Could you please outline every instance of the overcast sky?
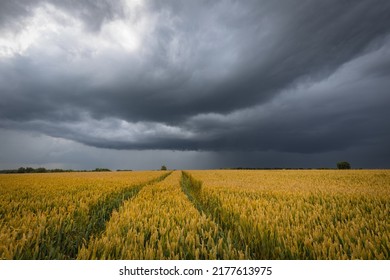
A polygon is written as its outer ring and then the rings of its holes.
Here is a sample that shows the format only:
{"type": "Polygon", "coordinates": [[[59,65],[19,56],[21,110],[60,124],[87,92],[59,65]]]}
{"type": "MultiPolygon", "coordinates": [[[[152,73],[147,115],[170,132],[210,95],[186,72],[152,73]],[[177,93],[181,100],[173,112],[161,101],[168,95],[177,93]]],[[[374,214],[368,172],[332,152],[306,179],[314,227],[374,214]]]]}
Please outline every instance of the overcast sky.
{"type": "Polygon", "coordinates": [[[390,0],[259,0],[229,1],[55,0],[0,0],[0,169],[35,166],[83,169],[99,167],[141,169],[157,169],[163,164],[178,169],[233,167],[335,167],[337,161],[346,160],[355,168],[390,168],[390,0]]]}

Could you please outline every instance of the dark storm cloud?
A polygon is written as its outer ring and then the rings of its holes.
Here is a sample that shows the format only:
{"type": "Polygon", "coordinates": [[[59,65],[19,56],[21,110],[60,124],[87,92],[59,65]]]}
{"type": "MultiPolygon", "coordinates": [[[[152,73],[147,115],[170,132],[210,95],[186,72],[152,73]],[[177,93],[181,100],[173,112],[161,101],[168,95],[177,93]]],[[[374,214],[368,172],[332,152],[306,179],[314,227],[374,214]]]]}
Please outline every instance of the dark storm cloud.
{"type": "Polygon", "coordinates": [[[313,153],[343,150],[353,147],[380,146],[385,153],[389,148],[382,143],[390,134],[386,121],[390,117],[385,105],[389,104],[390,48],[390,2],[385,0],[363,1],[233,1],[148,1],[128,6],[126,1],[113,2],[109,1],[2,1],[0,5],[0,103],[0,125],[9,128],[38,131],[47,135],[69,139],[91,146],[116,149],[148,149],[262,151],[273,150],[284,152],[313,153]]]}
{"type": "MultiPolygon", "coordinates": [[[[359,4],[352,2],[327,1],[321,5],[310,1],[303,4],[280,2],[271,3],[254,1],[241,8],[238,2],[208,5],[211,7],[198,6],[187,8],[179,4],[170,7],[157,5],[160,9],[169,11],[167,17],[180,18],[171,26],[160,25],[154,35],[157,42],[150,43],[153,47],[153,54],[143,66],[146,71],[141,76],[141,86],[130,78],[130,83],[124,83],[116,90],[118,103],[108,101],[107,108],[99,108],[99,112],[112,111],[111,105],[118,109],[118,114],[127,119],[137,119],[160,120],[169,122],[195,114],[212,112],[225,113],[270,100],[282,90],[301,79],[322,79],[340,66],[359,55],[376,40],[381,40],[387,34],[390,21],[387,16],[390,4],[381,5],[373,3],[359,4]],[[169,56],[172,51],[169,46],[173,39],[177,39],[183,50],[177,50],[178,63],[173,63],[169,56]]],[[[102,92],[98,99],[104,99],[108,92],[102,92]]]]}

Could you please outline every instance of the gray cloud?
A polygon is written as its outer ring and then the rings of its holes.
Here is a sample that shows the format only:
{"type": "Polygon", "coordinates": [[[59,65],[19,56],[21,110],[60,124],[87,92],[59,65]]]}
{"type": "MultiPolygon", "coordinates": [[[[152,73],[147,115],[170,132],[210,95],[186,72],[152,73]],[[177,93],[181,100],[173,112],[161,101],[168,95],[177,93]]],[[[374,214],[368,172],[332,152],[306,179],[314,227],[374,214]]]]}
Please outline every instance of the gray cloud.
{"type": "Polygon", "coordinates": [[[34,131],[50,136],[67,139],[99,148],[141,150],[150,149],[200,151],[266,152],[311,154],[342,151],[355,147],[370,150],[374,148],[388,154],[389,148],[384,140],[390,138],[390,131],[387,125],[389,100],[390,4],[386,0],[364,1],[190,1],[146,1],[130,6],[124,1],[114,2],[108,1],[1,1],[0,10],[0,128],[34,131]]]}
{"type": "Polygon", "coordinates": [[[86,28],[90,31],[94,31],[99,30],[104,21],[111,20],[116,17],[122,16],[121,7],[116,1],[98,0],[85,0],[81,1],[67,0],[53,0],[49,1],[43,0],[3,0],[0,4],[0,23],[3,27],[10,28],[14,28],[18,29],[23,28],[24,19],[33,13],[34,9],[42,5],[49,4],[53,5],[78,18],[83,21],[86,28]]]}

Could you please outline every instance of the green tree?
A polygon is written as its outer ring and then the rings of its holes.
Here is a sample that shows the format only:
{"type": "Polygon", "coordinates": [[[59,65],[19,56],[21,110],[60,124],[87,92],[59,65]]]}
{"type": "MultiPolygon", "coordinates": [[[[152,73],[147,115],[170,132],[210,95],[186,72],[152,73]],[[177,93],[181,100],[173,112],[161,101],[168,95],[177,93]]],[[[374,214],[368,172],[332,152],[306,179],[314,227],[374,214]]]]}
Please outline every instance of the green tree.
{"type": "Polygon", "coordinates": [[[340,169],[351,169],[351,166],[349,162],[343,161],[342,162],[338,162],[337,164],[337,168],[340,169]]]}
{"type": "Polygon", "coordinates": [[[26,171],[26,169],[24,167],[20,167],[17,172],[20,173],[25,173],[26,171]]]}
{"type": "Polygon", "coordinates": [[[95,168],[94,172],[95,170],[95,172],[99,172],[112,171],[110,169],[106,168],[95,168]]]}
{"type": "Polygon", "coordinates": [[[167,167],[164,165],[162,165],[161,168],[161,170],[167,170],[167,167]]]}

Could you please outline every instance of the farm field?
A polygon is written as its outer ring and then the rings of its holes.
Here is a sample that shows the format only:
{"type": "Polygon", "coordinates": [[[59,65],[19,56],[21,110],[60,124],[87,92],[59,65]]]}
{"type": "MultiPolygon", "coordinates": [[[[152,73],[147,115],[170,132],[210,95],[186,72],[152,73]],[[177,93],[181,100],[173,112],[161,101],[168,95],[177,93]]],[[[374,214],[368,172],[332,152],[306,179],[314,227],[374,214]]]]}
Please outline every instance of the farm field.
{"type": "Polygon", "coordinates": [[[390,259],[390,170],[190,170],[186,171],[154,171],[22,174],[0,175],[0,259],[390,259]]]}
{"type": "Polygon", "coordinates": [[[104,230],[105,222],[110,218],[112,211],[120,206],[123,200],[129,199],[137,193],[143,186],[156,180],[162,179],[166,172],[148,171],[150,172],[119,172],[115,173],[107,172],[85,173],[18,174],[0,175],[0,259],[71,259],[77,256],[78,248],[86,240],[104,230]]]}
{"type": "Polygon", "coordinates": [[[199,180],[203,183],[200,194],[194,195],[194,200],[221,225],[230,232],[234,239],[241,241],[241,247],[249,251],[250,258],[259,259],[390,259],[390,171],[368,170],[292,170],[250,171],[238,170],[222,171],[190,171],[191,176],[195,182],[199,180]]]}

